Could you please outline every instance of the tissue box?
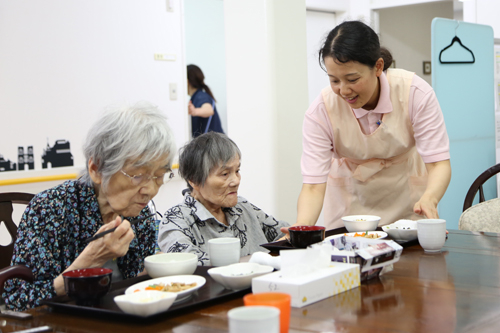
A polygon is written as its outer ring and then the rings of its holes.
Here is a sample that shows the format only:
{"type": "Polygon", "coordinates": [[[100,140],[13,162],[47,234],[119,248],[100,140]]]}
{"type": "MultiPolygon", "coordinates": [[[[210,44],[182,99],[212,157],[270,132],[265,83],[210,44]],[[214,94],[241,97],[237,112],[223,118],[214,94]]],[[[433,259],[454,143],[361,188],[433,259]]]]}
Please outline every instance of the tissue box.
{"type": "Polygon", "coordinates": [[[332,263],[329,267],[323,268],[307,274],[296,277],[283,277],[282,272],[279,271],[252,279],[252,293],[269,292],[283,292],[291,295],[291,306],[299,308],[346,291],[360,286],[360,274],[359,265],[355,264],[341,263],[332,263]]]}
{"type": "Polygon", "coordinates": [[[327,238],[322,244],[313,245],[316,246],[321,246],[328,243],[339,251],[332,251],[331,260],[335,262],[356,263],[360,265],[361,275],[361,282],[370,279],[379,275],[382,269],[391,265],[399,260],[402,253],[402,246],[391,240],[387,241],[381,240],[369,239],[361,237],[347,237],[343,235],[338,235],[327,238]]]}

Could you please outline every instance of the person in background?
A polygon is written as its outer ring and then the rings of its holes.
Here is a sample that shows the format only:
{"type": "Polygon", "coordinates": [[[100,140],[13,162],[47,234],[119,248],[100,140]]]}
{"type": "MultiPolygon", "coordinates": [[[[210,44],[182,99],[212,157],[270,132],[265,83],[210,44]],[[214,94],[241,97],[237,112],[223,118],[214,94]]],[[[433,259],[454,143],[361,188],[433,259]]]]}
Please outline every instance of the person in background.
{"type": "Polygon", "coordinates": [[[181,149],[179,159],[179,175],[186,180],[188,187],[184,192],[184,202],[169,209],[164,215],[159,227],[158,242],[161,252],[189,252],[198,254],[198,265],[211,265],[208,250],[208,240],[220,237],[239,237],[241,245],[240,256],[246,256],[258,251],[267,251],[259,245],[274,241],[284,236],[279,229],[290,226],[287,222],[277,220],[238,195],[238,190],[241,178],[240,171],[241,152],[234,142],[224,134],[213,132],[209,132],[194,139],[181,149]]]}
{"type": "Polygon", "coordinates": [[[220,118],[215,105],[216,100],[208,86],[204,82],[204,74],[198,66],[192,64],[187,66],[188,95],[191,96],[188,106],[188,112],[191,116],[192,126],[192,137],[195,138],[200,135],[212,131],[222,133],[224,133],[221,124],[220,118]]]}
{"type": "Polygon", "coordinates": [[[172,177],[171,164],[176,152],[173,135],[162,112],[156,107],[144,101],[133,106],[108,110],[90,129],[83,147],[87,168],[78,180],[70,180],[36,195],[28,205],[20,222],[11,265],[25,265],[33,270],[34,284],[18,279],[8,280],[5,284],[4,300],[8,309],[21,310],[38,306],[42,300],[65,294],[62,272],[83,268],[104,267],[113,269],[113,281],[135,277],[144,271],[144,258],[155,253],[156,235],[153,216],[132,226],[128,220],[151,215],[147,204],[157,194],[160,187],[172,177]],[[116,227],[115,231],[89,243],[85,240],[96,234],[116,227]]]}
{"type": "Polygon", "coordinates": [[[451,175],[449,141],[442,113],[434,91],[429,84],[413,73],[405,70],[391,68],[392,57],[388,50],[380,47],[378,36],[370,27],[360,21],[346,21],[334,28],[328,35],[319,53],[320,63],[324,64],[330,83],[307,110],[303,125],[303,151],[301,163],[303,179],[303,186],[299,196],[297,224],[314,225],[323,207],[326,229],[342,227],[341,217],[347,215],[369,214],[381,216],[381,225],[392,223],[399,219],[438,218],[437,205],[448,187],[451,175]]]}

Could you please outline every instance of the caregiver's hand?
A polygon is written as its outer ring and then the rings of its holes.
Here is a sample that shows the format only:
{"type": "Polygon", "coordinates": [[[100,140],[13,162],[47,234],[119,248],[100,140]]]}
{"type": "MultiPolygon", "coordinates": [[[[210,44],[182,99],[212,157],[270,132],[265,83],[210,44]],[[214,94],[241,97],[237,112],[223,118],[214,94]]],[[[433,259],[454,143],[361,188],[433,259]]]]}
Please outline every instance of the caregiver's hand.
{"type": "Polygon", "coordinates": [[[278,240],[283,240],[287,239],[288,241],[289,237],[289,227],[282,227],[281,226],[280,231],[286,235],[278,240]]]}
{"type": "MultiPolygon", "coordinates": [[[[430,200],[423,196],[415,205],[414,207],[414,211],[416,214],[421,215],[429,219],[439,219],[439,215],[437,211],[437,200],[430,200]]],[[[448,234],[448,231],[445,232],[448,234]]]]}
{"type": "Polygon", "coordinates": [[[419,215],[423,216],[429,219],[439,219],[439,215],[437,211],[437,205],[438,201],[436,199],[432,199],[424,196],[422,196],[418,202],[414,205],[414,212],[419,215]]]}

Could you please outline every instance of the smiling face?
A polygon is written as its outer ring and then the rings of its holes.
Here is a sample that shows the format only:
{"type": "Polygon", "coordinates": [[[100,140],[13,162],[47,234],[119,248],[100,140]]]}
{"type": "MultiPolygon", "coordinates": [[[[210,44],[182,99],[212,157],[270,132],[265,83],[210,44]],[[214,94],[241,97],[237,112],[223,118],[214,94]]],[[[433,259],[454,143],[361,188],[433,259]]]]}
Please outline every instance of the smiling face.
{"type": "MultiPolygon", "coordinates": [[[[125,175],[120,171],[112,175],[106,188],[102,188],[102,177],[97,171],[97,166],[91,161],[89,161],[89,173],[96,187],[97,197],[100,209],[104,222],[107,222],[119,215],[130,217],[138,216],[142,209],[146,207],[149,201],[157,194],[160,187],[154,179],[151,179],[145,183],[138,186],[133,184],[130,178],[125,175]]],[[[133,176],[142,174],[148,176],[157,176],[161,178],[168,170],[168,158],[166,156],[146,165],[138,167],[132,163],[128,163],[121,169],[127,174],[133,176]]]]}
{"type": "Polygon", "coordinates": [[[211,171],[203,186],[189,182],[193,189],[192,195],[210,211],[218,210],[225,207],[232,207],[236,205],[238,201],[237,193],[241,179],[240,170],[240,157],[235,157],[225,165],[221,165],[211,171]]]}
{"type": "Polygon", "coordinates": [[[377,105],[379,97],[380,86],[378,78],[382,73],[384,64],[382,57],[378,60],[374,68],[371,68],[358,62],[350,61],[346,63],[341,63],[335,60],[331,57],[325,57],[324,62],[333,92],[343,98],[353,109],[363,108],[366,110],[373,110],[377,105]]]}

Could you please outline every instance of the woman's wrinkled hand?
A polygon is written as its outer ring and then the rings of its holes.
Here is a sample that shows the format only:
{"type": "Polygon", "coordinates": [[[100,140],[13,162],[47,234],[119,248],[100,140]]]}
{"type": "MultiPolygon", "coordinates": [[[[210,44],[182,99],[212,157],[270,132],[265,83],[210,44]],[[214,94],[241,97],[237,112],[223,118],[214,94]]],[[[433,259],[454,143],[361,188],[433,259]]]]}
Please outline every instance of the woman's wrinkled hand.
{"type": "Polygon", "coordinates": [[[117,227],[115,231],[89,243],[82,254],[86,256],[85,261],[90,260],[92,266],[87,267],[100,267],[108,260],[124,256],[128,251],[130,243],[135,236],[130,224],[126,219],[122,221],[120,217],[117,217],[114,221],[107,223],[98,230],[98,233],[117,227]]]}

